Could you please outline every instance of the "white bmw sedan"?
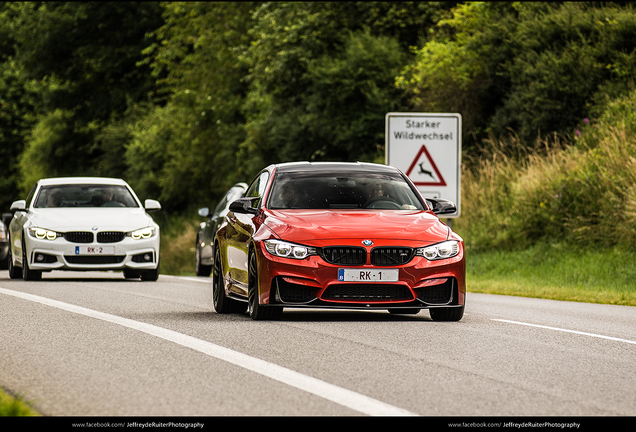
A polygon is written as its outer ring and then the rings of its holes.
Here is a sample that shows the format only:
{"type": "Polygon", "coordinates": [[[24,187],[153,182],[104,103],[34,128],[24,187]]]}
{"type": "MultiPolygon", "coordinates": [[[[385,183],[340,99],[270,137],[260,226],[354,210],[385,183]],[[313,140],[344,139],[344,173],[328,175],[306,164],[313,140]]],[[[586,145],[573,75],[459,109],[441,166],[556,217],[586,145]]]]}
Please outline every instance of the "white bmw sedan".
{"type": "Polygon", "coordinates": [[[8,262],[10,277],[28,280],[40,280],[43,271],[62,270],[84,271],[107,270],[121,270],[126,278],[138,278],[151,281],[157,280],[159,272],[159,227],[147,212],[162,208],[156,200],[146,200],[143,207],[134,192],[126,182],[120,179],[87,177],[40,179],[33,187],[26,200],[15,201],[10,208],[14,214],[9,227],[10,244],[8,262]]]}

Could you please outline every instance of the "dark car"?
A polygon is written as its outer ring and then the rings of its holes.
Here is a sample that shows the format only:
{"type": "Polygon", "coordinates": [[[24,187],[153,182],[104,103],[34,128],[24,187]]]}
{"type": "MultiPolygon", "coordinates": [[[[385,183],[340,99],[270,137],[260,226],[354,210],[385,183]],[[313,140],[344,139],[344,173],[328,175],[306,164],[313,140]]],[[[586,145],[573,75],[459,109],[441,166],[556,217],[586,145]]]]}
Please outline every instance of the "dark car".
{"type": "Polygon", "coordinates": [[[197,276],[210,276],[213,263],[213,247],[214,237],[218,228],[223,221],[229,210],[229,205],[234,201],[242,197],[247,189],[247,183],[238,183],[234,185],[218,203],[211,214],[209,208],[205,207],[198,210],[198,213],[201,217],[208,218],[208,222],[202,222],[198,231],[196,239],[195,266],[197,276]]]}
{"type": "Polygon", "coordinates": [[[466,294],[464,245],[462,238],[439,220],[438,215],[456,212],[455,206],[448,201],[424,199],[406,175],[391,166],[363,163],[303,163],[273,164],[264,169],[249,186],[244,197],[235,201],[216,235],[214,251],[213,304],[218,313],[240,313],[248,310],[252,319],[279,319],[284,308],[337,308],[367,310],[381,309],[400,314],[415,314],[427,308],[433,321],[459,321],[463,315],[466,294]]]}
{"type": "Polygon", "coordinates": [[[3,214],[0,223],[0,269],[6,269],[8,265],[8,259],[7,261],[9,246],[9,240],[8,229],[7,227],[12,217],[11,213],[3,214]]]}

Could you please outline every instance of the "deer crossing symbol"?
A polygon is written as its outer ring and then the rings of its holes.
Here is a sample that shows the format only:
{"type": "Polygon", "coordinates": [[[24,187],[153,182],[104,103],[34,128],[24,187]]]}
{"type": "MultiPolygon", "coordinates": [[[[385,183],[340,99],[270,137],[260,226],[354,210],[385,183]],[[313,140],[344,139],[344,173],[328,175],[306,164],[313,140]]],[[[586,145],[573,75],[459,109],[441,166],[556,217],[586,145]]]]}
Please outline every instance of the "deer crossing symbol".
{"type": "Polygon", "coordinates": [[[430,171],[429,170],[425,170],[423,166],[423,162],[418,164],[419,168],[419,172],[417,173],[427,175],[434,179],[433,173],[430,171]]]}

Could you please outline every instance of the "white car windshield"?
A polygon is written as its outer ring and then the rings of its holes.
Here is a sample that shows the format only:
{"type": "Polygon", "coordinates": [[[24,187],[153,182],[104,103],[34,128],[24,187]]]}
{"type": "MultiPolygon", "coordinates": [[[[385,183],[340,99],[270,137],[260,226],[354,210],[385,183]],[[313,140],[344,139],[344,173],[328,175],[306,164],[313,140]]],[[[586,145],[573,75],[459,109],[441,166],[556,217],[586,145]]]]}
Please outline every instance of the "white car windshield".
{"type": "Polygon", "coordinates": [[[424,210],[425,208],[406,181],[399,175],[395,175],[375,173],[344,173],[340,174],[328,173],[286,172],[277,174],[272,189],[269,200],[269,208],[274,209],[374,209],[397,210],[424,210]]]}
{"type": "Polygon", "coordinates": [[[34,208],[79,207],[140,207],[127,187],[118,185],[101,185],[79,184],[77,185],[66,185],[44,186],[40,189],[34,208]]]}

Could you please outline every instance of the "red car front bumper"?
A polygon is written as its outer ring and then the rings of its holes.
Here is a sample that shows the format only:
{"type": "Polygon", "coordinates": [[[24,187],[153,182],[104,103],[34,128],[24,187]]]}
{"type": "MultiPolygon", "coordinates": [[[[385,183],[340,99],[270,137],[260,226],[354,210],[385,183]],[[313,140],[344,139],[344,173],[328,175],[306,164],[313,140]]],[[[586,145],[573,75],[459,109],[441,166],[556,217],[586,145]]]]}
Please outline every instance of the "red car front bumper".
{"type": "Polygon", "coordinates": [[[369,258],[372,247],[367,248],[367,257],[366,264],[357,266],[345,266],[327,263],[321,255],[314,255],[302,260],[276,257],[269,253],[259,244],[257,248],[258,267],[261,304],[279,305],[287,307],[310,307],[379,309],[396,308],[427,308],[456,306],[460,307],[464,305],[466,292],[465,275],[465,262],[463,245],[460,241],[460,253],[454,257],[437,261],[430,261],[420,256],[415,256],[406,264],[395,266],[381,266],[371,265],[369,258]],[[378,270],[398,269],[398,281],[389,282],[373,281],[360,281],[348,282],[339,280],[339,269],[354,268],[363,272],[378,270]]]}

